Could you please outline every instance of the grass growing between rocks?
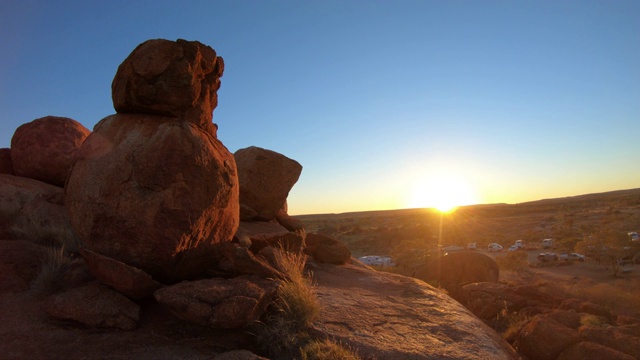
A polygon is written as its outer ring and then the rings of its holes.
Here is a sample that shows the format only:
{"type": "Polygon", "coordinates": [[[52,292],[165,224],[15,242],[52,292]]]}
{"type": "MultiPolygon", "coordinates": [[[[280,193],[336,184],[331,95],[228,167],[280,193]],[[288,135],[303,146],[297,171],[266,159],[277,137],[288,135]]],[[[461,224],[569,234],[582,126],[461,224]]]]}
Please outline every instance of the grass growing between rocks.
{"type": "Polygon", "coordinates": [[[31,285],[31,292],[38,296],[45,296],[54,294],[64,289],[65,283],[65,274],[72,265],[74,261],[72,257],[65,252],[64,248],[48,248],[40,272],[31,285]]]}
{"type": "Polygon", "coordinates": [[[29,217],[11,227],[10,231],[12,236],[16,239],[32,241],[40,245],[65,248],[68,253],[79,253],[80,241],[70,225],[61,224],[37,217],[29,217]]]}
{"type": "Polygon", "coordinates": [[[304,272],[306,261],[306,254],[290,252],[280,249],[277,253],[277,260],[280,268],[288,277],[279,287],[277,298],[265,322],[256,327],[256,334],[258,343],[268,354],[273,359],[337,359],[358,359],[358,357],[344,357],[343,354],[351,354],[351,352],[328,340],[322,342],[314,341],[306,330],[320,314],[320,305],[316,296],[311,279],[304,272]],[[345,351],[339,352],[340,348],[345,351]]]}

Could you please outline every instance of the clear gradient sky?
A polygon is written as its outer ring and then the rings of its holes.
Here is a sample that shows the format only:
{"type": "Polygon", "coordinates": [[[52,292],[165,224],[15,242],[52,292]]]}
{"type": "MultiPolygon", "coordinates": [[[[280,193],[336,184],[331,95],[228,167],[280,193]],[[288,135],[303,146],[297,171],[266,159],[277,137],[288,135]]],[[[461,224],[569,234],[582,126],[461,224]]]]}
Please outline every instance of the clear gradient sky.
{"type": "Polygon", "coordinates": [[[90,129],[102,118],[114,112],[109,87],[119,64],[139,43],[154,38],[197,40],[214,48],[225,60],[225,71],[213,120],[219,125],[218,137],[232,152],[253,145],[277,151],[300,162],[305,169],[289,196],[290,214],[303,214],[435,206],[440,196],[459,203],[508,203],[640,187],[640,1],[451,1],[404,0],[242,1],[65,1],[1,0],[0,5],[0,147],[9,147],[12,134],[20,124],[48,115],[72,117],[90,129]]]}

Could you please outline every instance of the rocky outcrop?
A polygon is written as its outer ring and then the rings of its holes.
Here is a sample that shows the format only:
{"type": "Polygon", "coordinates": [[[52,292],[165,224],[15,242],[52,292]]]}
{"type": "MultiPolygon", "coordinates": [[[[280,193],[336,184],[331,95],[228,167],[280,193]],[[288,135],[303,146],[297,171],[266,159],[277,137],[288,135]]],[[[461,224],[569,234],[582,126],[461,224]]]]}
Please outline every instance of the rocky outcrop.
{"type": "Polygon", "coordinates": [[[286,201],[281,209],[277,212],[276,217],[277,222],[290,231],[294,232],[304,230],[304,223],[300,220],[293,217],[288,214],[288,205],[286,201]]]}
{"type": "Polygon", "coordinates": [[[312,332],[313,336],[330,338],[356,351],[360,357],[391,360],[442,359],[518,359],[517,355],[510,346],[491,329],[457,302],[420,280],[351,265],[338,266],[326,264],[309,263],[309,269],[313,275],[313,282],[317,285],[315,289],[321,306],[321,312],[312,332]]]}
{"type": "Polygon", "coordinates": [[[96,253],[86,249],[81,249],[80,253],[85,260],[87,266],[91,274],[98,280],[105,284],[110,286],[119,292],[133,299],[142,299],[146,297],[152,296],[155,291],[159,289],[162,285],[151,278],[148,274],[137,268],[133,267],[111,258],[96,253]]]}
{"type": "Polygon", "coordinates": [[[258,320],[274,297],[278,286],[277,282],[270,281],[255,277],[239,277],[231,279],[207,279],[180,283],[160,289],[154,295],[155,299],[160,303],[166,306],[179,318],[213,328],[228,329],[242,328],[258,320]]]}
{"type": "Polygon", "coordinates": [[[436,281],[452,295],[459,300],[459,288],[464,285],[471,283],[484,282],[497,282],[499,277],[499,269],[496,262],[490,257],[484,254],[472,251],[463,251],[461,252],[453,252],[436,258],[416,269],[414,276],[415,277],[424,281],[436,281]]]}
{"type": "Polygon", "coordinates": [[[112,96],[115,109],[119,113],[137,113],[180,118],[190,122],[202,128],[211,128],[212,114],[218,102],[217,91],[220,87],[220,79],[224,71],[224,62],[212,48],[195,41],[154,39],[140,44],[123,62],[119,67],[112,84],[112,96]]]}
{"type": "Polygon", "coordinates": [[[48,314],[55,318],[76,321],[89,326],[103,328],[116,328],[126,330],[131,330],[137,327],[140,313],[140,308],[138,305],[119,293],[105,286],[95,283],[91,283],[84,286],[77,287],[60,294],[54,295],[48,299],[45,307],[48,314]]]}
{"type": "Polygon", "coordinates": [[[518,349],[530,359],[543,360],[553,360],[557,358],[564,349],[579,342],[580,338],[578,331],[574,330],[546,317],[538,316],[521,329],[518,338],[518,349]]]}
{"type": "Polygon", "coordinates": [[[14,175],[35,179],[61,187],[64,185],[74,158],[79,148],[90,132],[81,124],[73,119],[53,116],[47,116],[22,125],[16,130],[11,140],[11,157],[14,175]]]}
{"type": "Polygon", "coordinates": [[[16,241],[5,240],[0,242],[0,294],[7,292],[20,292],[28,290],[30,284],[38,274],[41,268],[46,255],[46,248],[27,241],[16,241]]]}
{"type": "Polygon", "coordinates": [[[323,235],[310,233],[305,237],[306,246],[304,250],[305,253],[311,256],[321,263],[326,263],[340,265],[350,262],[351,258],[351,253],[344,243],[336,239],[323,235]]]}
{"type": "Polygon", "coordinates": [[[606,359],[627,360],[633,360],[637,358],[623,353],[611,348],[595,343],[586,341],[588,342],[581,342],[573,345],[563,351],[555,360],[602,360],[606,359]]]}
{"type": "Polygon", "coordinates": [[[68,222],[66,218],[66,212],[61,206],[63,195],[63,190],[62,188],[31,179],[4,174],[0,174],[0,233],[6,238],[13,238],[16,223],[27,225],[33,227],[34,224],[58,224],[68,222]]]}
{"type": "Polygon", "coordinates": [[[215,95],[223,69],[222,61],[212,49],[197,42],[151,40],[138,46],[119,68],[112,86],[114,105],[119,113],[108,117],[98,123],[79,151],[67,183],[65,201],[72,223],[85,247],[92,251],[140,269],[162,282],[172,282],[202,276],[206,269],[193,264],[206,264],[206,258],[214,256],[214,244],[231,240],[237,229],[239,221],[239,187],[234,157],[216,137],[211,117],[217,101],[215,95]]]}
{"type": "Polygon", "coordinates": [[[465,285],[462,289],[460,301],[477,316],[482,319],[488,321],[494,319],[504,310],[510,313],[523,311],[530,315],[534,315],[560,305],[561,300],[553,296],[543,293],[534,287],[527,285],[521,285],[513,286],[503,283],[486,282],[484,283],[474,283],[465,285]]]}
{"type": "Polygon", "coordinates": [[[238,150],[233,154],[237,165],[240,185],[240,202],[244,207],[251,208],[254,212],[247,210],[243,211],[244,216],[250,216],[255,213],[252,218],[242,218],[243,221],[256,220],[273,220],[282,208],[293,185],[297,182],[303,167],[296,161],[274,151],[253,146],[238,150]]]}
{"type": "Polygon", "coordinates": [[[14,175],[13,168],[11,157],[11,150],[8,148],[0,148],[0,174],[5,174],[14,175]]]}

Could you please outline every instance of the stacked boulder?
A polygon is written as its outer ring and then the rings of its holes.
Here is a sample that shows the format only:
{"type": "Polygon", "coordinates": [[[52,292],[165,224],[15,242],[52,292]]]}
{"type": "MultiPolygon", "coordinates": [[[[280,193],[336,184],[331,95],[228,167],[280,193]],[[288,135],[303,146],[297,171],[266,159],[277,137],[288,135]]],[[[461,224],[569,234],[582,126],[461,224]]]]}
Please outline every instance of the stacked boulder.
{"type": "Polygon", "coordinates": [[[211,122],[224,65],[213,49],[198,42],[158,40],[150,40],[138,46],[120,66],[112,84],[114,106],[118,113],[101,120],[79,150],[65,189],[65,201],[72,223],[86,249],[143,270],[161,282],[174,282],[199,276],[203,273],[206,260],[214,257],[214,244],[230,241],[237,230],[239,220],[237,172],[233,156],[216,137],[215,125],[211,122]]]}

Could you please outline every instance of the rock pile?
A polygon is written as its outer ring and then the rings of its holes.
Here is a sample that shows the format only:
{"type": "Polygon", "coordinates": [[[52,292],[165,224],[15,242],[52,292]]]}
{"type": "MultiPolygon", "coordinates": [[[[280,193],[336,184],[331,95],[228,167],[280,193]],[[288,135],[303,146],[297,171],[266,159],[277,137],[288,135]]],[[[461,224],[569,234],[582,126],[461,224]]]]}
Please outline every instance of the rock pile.
{"type": "MultiPolygon", "coordinates": [[[[514,359],[514,354],[507,344],[459,304],[421,281],[375,271],[353,265],[350,250],[338,240],[324,235],[306,234],[303,223],[288,214],[287,196],[301,174],[301,164],[273,151],[251,146],[231,154],[217,137],[212,118],[225,65],[213,49],[198,42],[150,40],[138,46],[120,66],[111,86],[115,113],[98,122],[91,133],[70,118],[44,117],[17,129],[10,149],[0,149],[0,233],[7,239],[0,242],[0,352],[20,357],[27,348],[31,357],[92,357],[130,358],[131,354],[145,358],[172,357],[207,358],[225,350],[256,349],[255,339],[246,328],[269,318],[264,314],[275,299],[282,282],[291,280],[278,251],[288,251],[314,259],[307,262],[318,284],[317,293],[324,315],[309,331],[311,338],[340,340],[367,357],[380,356],[387,359],[472,358],[514,359]],[[56,319],[77,322],[89,327],[123,329],[128,333],[89,333],[52,323],[23,326],[41,317],[19,314],[22,299],[30,299],[26,311],[40,311],[56,319]],[[33,290],[42,273],[65,284],[51,293],[33,290]],[[184,329],[195,336],[178,336],[184,329]],[[59,340],[74,337],[73,345],[59,340]],[[156,328],[144,329],[151,322],[156,328]]],[[[216,359],[260,359],[251,352],[237,351],[212,357],[216,359]]]]}
{"type": "Polygon", "coordinates": [[[564,299],[549,295],[530,285],[510,285],[503,283],[475,283],[464,286],[465,298],[461,301],[477,316],[498,329],[501,321],[518,316],[523,319],[516,331],[510,333],[508,339],[520,353],[528,359],[536,360],[555,359],[565,360],[592,359],[636,359],[640,357],[640,320],[622,316],[616,316],[600,305],[571,298],[564,299]]]}

